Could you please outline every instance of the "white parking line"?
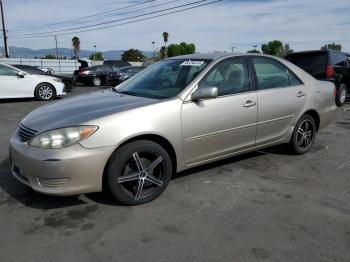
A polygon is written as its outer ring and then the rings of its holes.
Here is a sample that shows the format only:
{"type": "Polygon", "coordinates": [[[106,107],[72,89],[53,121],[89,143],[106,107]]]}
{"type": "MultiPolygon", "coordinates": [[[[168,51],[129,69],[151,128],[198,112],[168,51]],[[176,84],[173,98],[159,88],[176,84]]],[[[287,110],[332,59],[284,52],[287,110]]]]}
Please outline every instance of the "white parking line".
{"type": "Polygon", "coordinates": [[[344,108],[343,111],[350,111],[350,107],[346,107],[348,108],[344,108]]]}

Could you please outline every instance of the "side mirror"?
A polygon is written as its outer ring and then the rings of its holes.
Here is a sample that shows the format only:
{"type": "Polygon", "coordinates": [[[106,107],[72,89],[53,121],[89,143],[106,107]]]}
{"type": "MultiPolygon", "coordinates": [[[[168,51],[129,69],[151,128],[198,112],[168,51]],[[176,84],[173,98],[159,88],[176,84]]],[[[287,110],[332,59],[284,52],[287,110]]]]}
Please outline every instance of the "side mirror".
{"type": "Polygon", "coordinates": [[[218,88],[216,87],[206,87],[204,88],[198,88],[193,94],[192,92],[191,99],[193,101],[198,101],[202,99],[209,99],[216,98],[218,95],[218,88]]]}
{"type": "Polygon", "coordinates": [[[17,77],[20,78],[24,78],[25,75],[21,72],[17,72],[17,77]]]}

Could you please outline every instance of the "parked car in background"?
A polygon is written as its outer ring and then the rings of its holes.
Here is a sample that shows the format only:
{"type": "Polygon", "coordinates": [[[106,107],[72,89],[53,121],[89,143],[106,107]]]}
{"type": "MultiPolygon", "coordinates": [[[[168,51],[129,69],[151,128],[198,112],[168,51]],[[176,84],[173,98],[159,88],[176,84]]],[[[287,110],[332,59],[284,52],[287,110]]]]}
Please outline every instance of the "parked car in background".
{"type": "Polygon", "coordinates": [[[104,60],[103,63],[105,65],[112,66],[114,68],[120,68],[128,66],[130,66],[132,65],[128,62],[121,60],[104,60]]]}
{"type": "Polygon", "coordinates": [[[56,97],[65,94],[64,87],[65,87],[64,83],[60,79],[47,75],[42,75],[30,74],[24,71],[14,67],[6,64],[0,63],[0,99],[9,98],[19,98],[34,97],[39,100],[50,100],[56,97]]]}
{"type": "Polygon", "coordinates": [[[143,70],[146,67],[136,66],[126,66],[128,67],[124,67],[117,69],[118,70],[110,73],[109,74],[108,78],[108,82],[111,86],[115,86],[118,85],[131,77],[137,73],[143,70]]]}
{"type": "Polygon", "coordinates": [[[308,51],[298,52],[292,53],[286,56],[286,59],[291,62],[303,69],[317,79],[322,80],[330,81],[335,84],[337,89],[336,102],[337,105],[340,106],[344,104],[348,95],[350,95],[350,54],[345,53],[336,51],[328,50],[315,50],[313,51],[308,51]]]}
{"type": "Polygon", "coordinates": [[[60,79],[65,85],[64,92],[70,92],[72,91],[74,87],[73,78],[71,77],[54,74],[50,74],[46,72],[41,70],[40,67],[33,66],[27,65],[11,65],[14,67],[23,71],[24,71],[29,74],[36,75],[47,75],[60,79]]]}
{"type": "Polygon", "coordinates": [[[12,173],[15,178],[39,192],[56,195],[70,195],[101,191],[104,185],[108,186],[116,199],[127,205],[136,205],[151,201],[162,194],[174,173],[228,157],[280,144],[286,144],[294,154],[306,154],[313,144],[318,130],[330,124],[334,119],[336,112],[334,97],[335,86],[332,82],[319,81],[285,59],[262,55],[204,55],[198,54],[169,58],[156,63],[115,88],[73,97],[35,110],[26,116],[11,138],[10,149],[12,173]]]}
{"type": "Polygon", "coordinates": [[[76,75],[74,75],[74,82],[77,83],[82,83],[86,85],[91,85],[96,86],[107,85],[107,78],[112,71],[113,73],[113,69],[111,66],[105,65],[100,65],[98,66],[94,66],[83,69],[79,70],[81,71],[76,72],[75,71],[76,75]]]}
{"type": "Polygon", "coordinates": [[[79,70],[75,70],[73,78],[75,83],[82,83],[86,85],[93,85],[95,86],[108,85],[108,78],[110,73],[115,71],[122,67],[131,66],[128,62],[120,60],[105,60],[102,65],[98,65],[89,67],[87,62],[83,60],[77,60],[81,64],[79,70]]]}

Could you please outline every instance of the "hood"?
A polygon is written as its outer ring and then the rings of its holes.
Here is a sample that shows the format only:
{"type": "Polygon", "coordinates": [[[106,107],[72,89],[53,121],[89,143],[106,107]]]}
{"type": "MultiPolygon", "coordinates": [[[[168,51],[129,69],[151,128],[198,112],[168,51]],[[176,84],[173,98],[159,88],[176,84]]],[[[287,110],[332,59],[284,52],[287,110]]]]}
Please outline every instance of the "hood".
{"type": "Polygon", "coordinates": [[[22,124],[32,129],[42,132],[47,130],[70,126],[74,126],[90,122],[96,119],[130,109],[158,102],[159,100],[141,97],[131,96],[118,93],[113,89],[109,89],[101,91],[84,94],[61,100],[61,101],[46,105],[36,109],[30,113],[23,119],[22,124]]]}
{"type": "Polygon", "coordinates": [[[53,81],[54,79],[58,79],[54,76],[50,75],[36,75],[32,74],[32,76],[41,80],[42,81],[53,81]]]}

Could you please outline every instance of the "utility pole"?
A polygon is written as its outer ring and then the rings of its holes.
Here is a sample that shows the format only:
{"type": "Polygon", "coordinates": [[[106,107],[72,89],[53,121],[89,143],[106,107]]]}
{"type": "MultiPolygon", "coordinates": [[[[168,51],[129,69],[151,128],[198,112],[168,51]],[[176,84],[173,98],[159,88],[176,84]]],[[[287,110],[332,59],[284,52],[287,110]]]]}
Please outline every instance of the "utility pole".
{"type": "Polygon", "coordinates": [[[55,34],[54,41],[55,39],[56,53],[56,59],[58,59],[59,65],[59,72],[61,73],[60,56],[59,58],[58,48],[57,37],[55,34]]]}
{"type": "Polygon", "coordinates": [[[5,24],[4,18],[3,5],[2,0],[0,0],[0,6],[2,19],[2,23],[3,35],[4,41],[5,57],[8,58],[9,58],[8,48],[7,44],[7,40],[5,24]]]}
{"type": "Polygon", "coordinates": [[[55,34],[54,41],[55,39],[56,53],[56,59],[60,58],[59,57],[58,52],[58,48],[57,37],[55,34]]]}

